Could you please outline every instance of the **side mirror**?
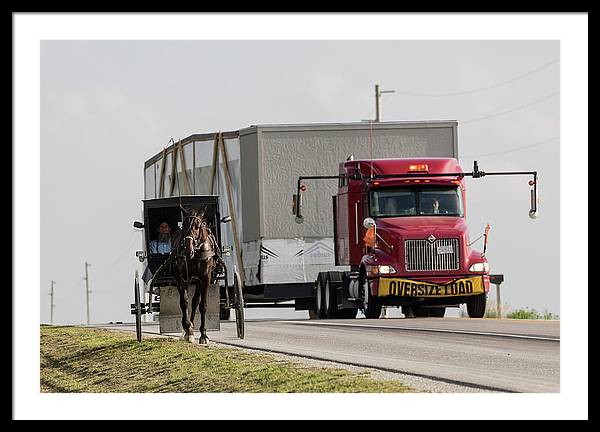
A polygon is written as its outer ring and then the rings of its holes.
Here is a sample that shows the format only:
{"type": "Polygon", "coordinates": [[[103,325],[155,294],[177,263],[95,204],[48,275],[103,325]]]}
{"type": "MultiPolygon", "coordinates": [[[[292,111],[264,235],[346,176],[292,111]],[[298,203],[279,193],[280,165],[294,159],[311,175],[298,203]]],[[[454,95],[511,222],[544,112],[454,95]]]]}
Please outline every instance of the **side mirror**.
{"type": "Polygon", "coordinates": [[[232,219],[231,216],[225,216],[220,219],[221,223],[226,223],[231,222],[232,219]]]}
{"type": "Polygon", "coordinates": [[[482,255],[485,256],[486,251],[489,240],[489,232],[491,229],[491,225],[488,223],[487,223],[485,228],[484,235],[484,243],[482,255]]]}
{"type": "Polygon", "coordinates": [[[363,222],[363,226],[367,229],[369,229],[372,227],[376,226],[374,219],[369,217],[370,218],[365,218],[363,222]]]}
{"type": "Polygon", "coordinates": [[[138,221],[134,221],[134,225],[133,223],[134,228],[144,228],[144,224],[138,221]]]}
{"type": "Polygon", "coordinates": [[[302,195],[300,194],[293,194],[292,201],[292,210],[294,215],[296,215],[295,220],[296,223],[300,224],[304,222],[304,218],[301,213],[302,205],[302,195]]]}
{"type": "Polygon", "coordinates": [[[538,203],[537,189],[535,186],[531,191],[531,207],[529,212],[529,216],[532,220],[537,218],[537,201],[538,203]]]}

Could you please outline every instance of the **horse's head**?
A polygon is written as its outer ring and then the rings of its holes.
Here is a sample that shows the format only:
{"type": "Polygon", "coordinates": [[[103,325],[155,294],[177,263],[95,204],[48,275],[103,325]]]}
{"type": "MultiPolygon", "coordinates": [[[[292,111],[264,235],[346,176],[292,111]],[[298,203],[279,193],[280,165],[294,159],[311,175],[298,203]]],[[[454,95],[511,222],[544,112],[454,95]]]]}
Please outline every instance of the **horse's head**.
{"type": "Polygon", "coordinates": [[[191,210],[189,211],[184,211],[184,216],[182,226],[183,238],[183,242],[186,256],[191,259],[194,255],[196,249],[208,239],[208,226],[204,211],[191,210]]]}

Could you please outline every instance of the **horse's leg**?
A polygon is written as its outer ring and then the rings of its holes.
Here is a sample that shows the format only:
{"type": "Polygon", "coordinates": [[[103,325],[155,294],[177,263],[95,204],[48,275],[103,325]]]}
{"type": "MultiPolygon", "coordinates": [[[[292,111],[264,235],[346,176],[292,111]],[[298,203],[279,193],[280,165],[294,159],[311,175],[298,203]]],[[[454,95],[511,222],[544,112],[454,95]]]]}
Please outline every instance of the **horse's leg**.
{"type": "Polygon", "coordinates": [[[193,331],[194,322],[196,311],[197,310],[201,295],[201,287],[199,282],[194,283],[195,287],[193,298],[192,296],[190,321],[192,330],[193,331]]]}
{"type": "Polygon", "coordinates": [[[208,344],[208,337],[206,333],[205,319],[206,315],[207,307],[207,295],[212,271],[212,267],[207,262],[206,266],[206,270],[204,275],[201,279],[202,281],[201,285],[202,289],[202,293],[200,305],[201,322],[200,327],[200,331],[201,333],[199,341],[200,344],[208,344]]]}
{"type": "Polygon", "coordinates": [[[187,311],[188,307],[188,285],[182,281],[178,279],[178,287],[180,302],[180,307],[182,314],[182,324],[184,331],[184,340],[190,342],[194,340],[194,336],[193,329],[189,320],[187,311]]]}

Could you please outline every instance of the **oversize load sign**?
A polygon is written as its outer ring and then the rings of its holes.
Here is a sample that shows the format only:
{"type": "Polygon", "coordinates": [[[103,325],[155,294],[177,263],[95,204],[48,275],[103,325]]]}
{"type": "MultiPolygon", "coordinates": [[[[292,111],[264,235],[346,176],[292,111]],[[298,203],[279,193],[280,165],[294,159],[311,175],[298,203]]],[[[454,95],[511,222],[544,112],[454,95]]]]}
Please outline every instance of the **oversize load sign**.
{"type": "Polygon", "coordinates": [[[466,296],[481,294],[485,293],[484,286],[482,277],[470,277],[456,280],[445,285],[435,284],[404,279],[392,278],[379,278],[379,296],[386,296],[390,295],[394,296],[413,297],[427,297],[432,298],[443,297],[466,296]]]}

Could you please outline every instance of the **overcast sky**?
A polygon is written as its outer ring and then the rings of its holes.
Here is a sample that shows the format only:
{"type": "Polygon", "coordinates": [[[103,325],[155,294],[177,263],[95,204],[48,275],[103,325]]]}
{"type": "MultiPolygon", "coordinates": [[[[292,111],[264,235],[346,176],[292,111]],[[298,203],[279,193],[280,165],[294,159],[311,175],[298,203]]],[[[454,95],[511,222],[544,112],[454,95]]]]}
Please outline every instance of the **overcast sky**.
{"type": "Polygon", "coordinates": [[[89,262],[91,322],[130,321],[133,274],[139,263],[134,252],[142,246],[142,232],[132,229],[132,221],[140,219],[143,188],[143,163],[174,139],[221,130],[235,130],[254,124],[358,121],[374,117],[374,84],[380,84],[382,90],[396,90],[382,98],[382,120],[458,120],[459,157],[464,169],[470,171],[475,158],[483,171],[516,170],[537,170],[539,174],[540,214],[537,220],[529,220],[529,177],[492,177],[466,180],[468,222],[472,240],[482,233],[486,222],[492,225],[487,255],[494,273],[503,273],[502,300],[513,309],[528,307],[560,314],[560,212],[560,49],[558,41],[522,41],[41,41],[41,236],[40,321],[50,322],[50,280],[56,281],[54,323],[85,323],[85,261],[89,262]]]}

